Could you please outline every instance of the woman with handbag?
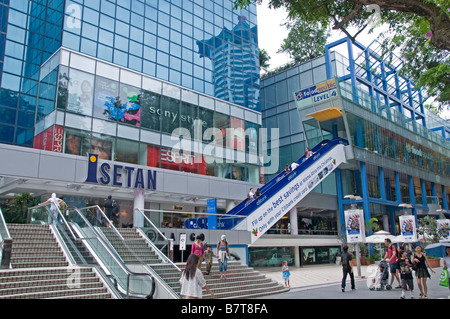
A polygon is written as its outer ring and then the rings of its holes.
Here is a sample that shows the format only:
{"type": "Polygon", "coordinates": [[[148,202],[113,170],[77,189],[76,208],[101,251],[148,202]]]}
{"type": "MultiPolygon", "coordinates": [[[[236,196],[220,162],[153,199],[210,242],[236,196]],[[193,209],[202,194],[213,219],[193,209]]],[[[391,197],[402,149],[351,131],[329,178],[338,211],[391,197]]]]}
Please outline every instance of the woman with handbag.
{"type": "Polygon", "coordinates": [[[419,298],[423,297],[427,300],[427,278],[431,277],[428,271],[428,267],[434,274],[435,272],[429,264],[427,258],[420,245],[415,247],[415,252],[413,258],[413,268],[416,272],[416,276],[418,285],[420,292],[419,298]]]}

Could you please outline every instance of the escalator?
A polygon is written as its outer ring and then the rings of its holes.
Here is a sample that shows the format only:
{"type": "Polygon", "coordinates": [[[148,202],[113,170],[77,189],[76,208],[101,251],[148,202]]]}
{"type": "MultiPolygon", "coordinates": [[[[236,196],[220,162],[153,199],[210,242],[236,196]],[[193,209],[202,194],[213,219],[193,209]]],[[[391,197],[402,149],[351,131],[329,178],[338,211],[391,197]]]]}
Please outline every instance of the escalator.
{"type": "Polygon", "coordinates": [[[345,151],[345,146],[348,145],[348,141],[341,138],[337,138],[332,140],[324,140],[312,149],[312,155],[307,157],[303,156],[297,161],[298,167],[293,170],[287,175],[284,171],[280,173],[260,189],[261,195],[257,198],[243,201],[218,220],[219,228],[223,229],[246,230],[252,232],[251,239],[252,243],[268,230],[282,217],[297,204],[313,189],[341,164],[346,162],[345,151]]]}

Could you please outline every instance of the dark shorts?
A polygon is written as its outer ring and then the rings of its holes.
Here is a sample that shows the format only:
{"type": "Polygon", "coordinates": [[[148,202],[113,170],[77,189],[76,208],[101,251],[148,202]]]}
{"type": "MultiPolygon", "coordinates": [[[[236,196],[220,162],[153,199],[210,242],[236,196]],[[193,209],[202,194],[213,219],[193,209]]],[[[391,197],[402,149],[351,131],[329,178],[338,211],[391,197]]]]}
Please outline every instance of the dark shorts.
{"type": "Polygon", "coordinates": [[[397,267],[397,263],[391,263],[389,264],[390,266],[390,273],[395,274],[396,272],[397,267]]]}

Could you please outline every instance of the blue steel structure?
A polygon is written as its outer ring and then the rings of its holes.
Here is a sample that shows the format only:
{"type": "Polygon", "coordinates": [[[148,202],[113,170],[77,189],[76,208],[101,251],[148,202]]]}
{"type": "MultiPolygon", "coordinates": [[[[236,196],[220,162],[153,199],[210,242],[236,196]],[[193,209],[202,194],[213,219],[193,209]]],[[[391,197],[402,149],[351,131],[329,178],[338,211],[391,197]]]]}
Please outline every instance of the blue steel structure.
{"type": "MultiPolygon", "coordinates": [[[[437,164],[438,169],[434,171],[437,175],[448,176],[449,143],[444,126],[428,128],[427,118],[423,103],[424,99],[421,92],[410,79],[405,78],[399,74],[402,66],[402,61],[394,55],[384,55],[380,44],[374,41],[368,48],[357,42],[352,42],[348,37],[326,45],[325,52],[327,78],[332,80],[336,75],[333,69],[332,54],[332,49],[339,46],[344,45],[347,52],[348,60],[347,74],[337,77],[341,83],[350,82],[352,94],[351,98],[355,104],[361,105],[361,90],[370,96],[369,107],[373,113],[380,114],[380,109],[385,113],[388,120],[393,121],[412,132],[425,138],[442,144],[442,162],[437,164]],[[379,101],[384,104],[380,108],[379,101]],[[439,132],[442,138],[438,136],[439,132]]],[[[394,206],[403,203],[399,171],[394,171],[395,194],[387,194],[385,169],[381,163],[378,169],[379,198],[370,197],[367,164],[364,160],[359,160],[360,174],[360,199],[346,199],[342,189],[343,181],[341,169],[337,169],[336,174],[338,204],[341,220],[344,220],[344,205],[359,204],[363,206],[366,222],[372,217],[370,206],[373,203],[388,206],[390,230],[392,234],[398,233],[395,227],[395,211],[399,209],[394,206]]],[[[408,174],[407,179],[409,203],[412,207],[412,212],[417,219],[418,210],[427,211],[430,203],[440,205],[447,213],[449,208],[447,179],[438,187],[436,182],[431,182],[431,192],[424,179],[420,177],[420,188],[421,198],[417,199],[415,193],[414,176],[408,174]],[[437,201],[438,195],[437,187],[441,188],[440,193],[441,202],[437,201]]],[[[361,124],[357,122],[355,130],[354,146],[362,149],[367,146],[365,142],[367,130],[365,132],[361,124]]],[[[380,149],[378,139],[375,135],[376,149],[380,149]]],[[[422,158],[419,163],[421,168],[428,168],[422,164],[422,158]]],[[[410,164],[410,159],[406,155],[406,162],[410,164]]],[[[394,159],[396,158],[394,145],[394,159]]],[[[413,135],[409,139],[414,140],[413,135]]]]}

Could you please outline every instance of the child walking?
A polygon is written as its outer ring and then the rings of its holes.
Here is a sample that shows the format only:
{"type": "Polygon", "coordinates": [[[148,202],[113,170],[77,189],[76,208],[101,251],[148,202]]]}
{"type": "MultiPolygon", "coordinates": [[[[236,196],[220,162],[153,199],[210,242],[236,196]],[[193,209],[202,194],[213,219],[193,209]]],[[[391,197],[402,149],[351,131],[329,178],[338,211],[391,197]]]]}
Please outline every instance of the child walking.
{"type": "Polygon", "coordinates": [[[285,287],[290,288],[290,283],[289,276],[290,278],[290,273],[287,261],[285,259],[282,264],[282,276],[284,280],[285,284],[285,287]]]}
{"type": "Polygon", "coordinates": [[[402,290],[401,299],[405,299],[405,293],[408,289],[410,292],[410,298],[414,298],[413,291],[414,287],[413,283],[412,264],[411,260],[407,257],[407,251],[404,251],[400,252],[400,258],[398,259],[397,266],[397,272],[400,274],[402,290]]]}
{"type": "Polygon", "coordinates": [[[213,257],[213,253],[210,245],[207,245],[206,247],[206,251],[204,255],[206,266],[206,270],[205,274],[208,275],[209,275],[212,267],[213,257]]]}

